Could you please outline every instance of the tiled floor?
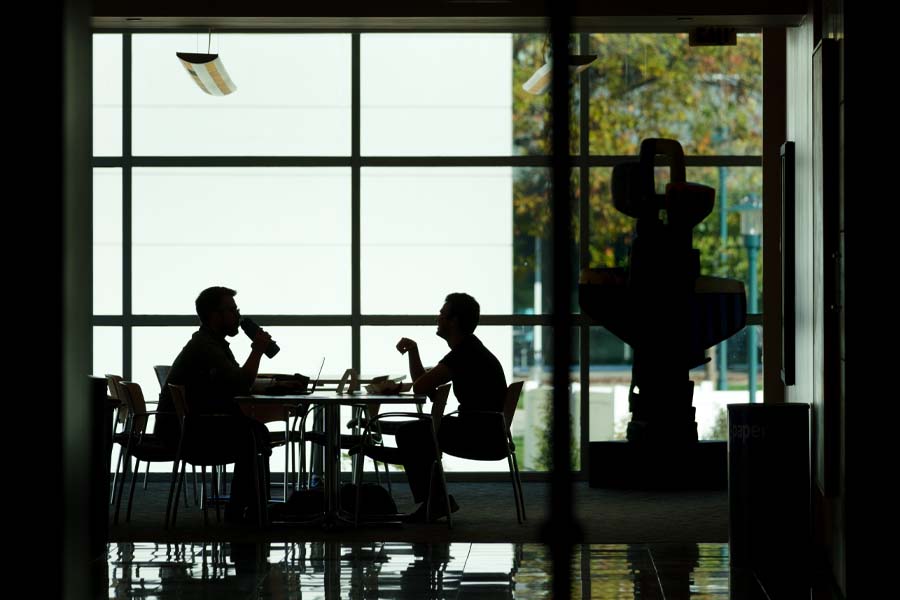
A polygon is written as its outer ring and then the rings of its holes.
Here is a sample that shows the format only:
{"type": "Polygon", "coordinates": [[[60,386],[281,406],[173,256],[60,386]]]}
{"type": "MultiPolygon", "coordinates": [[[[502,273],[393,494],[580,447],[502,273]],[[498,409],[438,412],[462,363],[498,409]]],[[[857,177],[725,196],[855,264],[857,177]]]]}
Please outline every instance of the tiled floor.
{"type": "MultiPolygon", "coordinates": [[[[321,542],[248,544],[223,543],[189,544],[121,543],[109,545],[106,598],[180,598],[251,599],[409,598],[413,599],[550,598],[551,558],[549,548],[541,544],[477,543],[455,543],[435,545],[392,542],[356,545],[321,542]]],[[[757,594],[736,594],[730,579],[727,544],[593,545],[578,546],[572,561],[572,599],[701,599],[758,598],[757,594]]]]}

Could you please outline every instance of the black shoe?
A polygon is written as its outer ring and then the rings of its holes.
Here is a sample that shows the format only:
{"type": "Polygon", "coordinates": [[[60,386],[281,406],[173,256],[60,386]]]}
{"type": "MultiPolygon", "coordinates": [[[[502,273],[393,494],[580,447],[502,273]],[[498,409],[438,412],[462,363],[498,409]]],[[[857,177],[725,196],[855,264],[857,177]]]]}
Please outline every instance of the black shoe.
{"type": "MultiPolygon", "coordinates": [[[[447,516],[447,508],[445,503],[441,500],[437,506],[432,506],[430,518],[428,520],[428,502],[423,502],[415,511],[404,516],[403,521],[409,523],[417,523],[436,522],[437,520],[447,516]]],[[[450,513],[454,513],[458,511],[459,507],[453,495],[449,495],[450,513]]]]}
{"type": "MultiPolygon", "coordinates": [[[[430,521],[428,522],[434,522],[444,517],[448,516],[447,511],[447,504],[442,498],[434,500],[438,506],[432,506],[431,510],[430,521]]],[[[458,511],[459,507],[452,494],[448,495],[450,508],[450,513],[454,513],[458,511]]]]}
{"type": "Polygon", "coordinates": [[[401,522],[412,523],[426,523],[427,502],[422,502],[416,510],[401,517],[401,522]]]}

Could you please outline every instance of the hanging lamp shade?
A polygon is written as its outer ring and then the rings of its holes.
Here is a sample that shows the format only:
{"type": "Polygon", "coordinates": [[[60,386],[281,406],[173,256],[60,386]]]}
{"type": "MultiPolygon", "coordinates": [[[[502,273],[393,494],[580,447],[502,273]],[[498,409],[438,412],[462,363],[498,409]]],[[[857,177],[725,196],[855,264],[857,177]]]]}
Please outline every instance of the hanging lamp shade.
{"type": "Polygon", "coordinates": [[[222,96],[230,94],[237,89],[224,67],[218,54],[184,53],[178,51],[176,55],[193,80],[205,93],[216,96],[222,96]]]}
{"type": "MultiPolygon", "coordinates": [[[[550,88],[552,81],[552,57],[548,57],[545,62],[523,85],[523,89],[527,92],[534,95],[539,95],[544,93],[550,88]]],[[[569,55],[569,72],[570,76],[576,75],[583,71],[592,63],[597,59],[597,55],[569,55]]]]}

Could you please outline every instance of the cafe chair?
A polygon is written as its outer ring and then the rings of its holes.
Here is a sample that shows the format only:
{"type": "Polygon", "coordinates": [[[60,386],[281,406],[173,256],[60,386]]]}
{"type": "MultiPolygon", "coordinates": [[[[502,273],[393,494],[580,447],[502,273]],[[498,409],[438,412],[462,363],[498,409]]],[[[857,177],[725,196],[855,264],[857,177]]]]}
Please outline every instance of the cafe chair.
{"type": "MultiPolygon", "coordinates": [[[[184,386],[168,384],[170,393],[181,428],[181,435],[175,456],[166,510],[165,527],[174,526],[177,518],[178,498],[182,491],[187,463],[201,468],[202,494],[201,493],[204,524],[208,524],[208,504],[206,500],[206,467],[213,467],[214,473],[217,466],[236,463],[246,448],[232,439],[221,439],[216,442],[200,434],[203,428],[225,423],[226,419],[235,419],[234,415],[190,415],[185,395],[184,386]]],[[[254,485],[258,524],[261,528],[265,524],[267,504],[260,486],[259,459],[252,462],[252,475],[254,485]]],[[[217,520],[221,518],[220,511],[219,484],[212,482],[213,500],[216,507],[217,520]]],[[[257,446],[256,439],[250,429],[251,443],[255,451],[257,446]]]]}
{"type": "MultiPolygon", "coordinates": [[[[301,432],[297,431],[295,426],[286,425],[287,430],[270,430],[270,446],[273,450],[278,447],[287,445],[286,452],[286,463],[291,474],[304,470],[297,466],[297,445],[303,443],[303,437],[301,432]]],[[[240,409],[246,415],[264,424],[275,423],[285,423],[284,407],[280,406],[275,407],[258,405],[251,402],[240,402],[240,409]]],[[[296,423],[297,419],[293,414],[295,409],[291,408],[289,413],[288,424],[292,420],[296,423]]],[[[297,408],[302,411],[306,409],[306,404],[302,404],[297,408]]],[[[294,488],[298,487],[295,482],[294,488]]]]}
{"type": "Polygon", "coordinates": [[[117,384],[123,380],[122,376],[111,374],[106,374],[109,397],[119,403],[116,409],[112,429],[112,444],[119,444],[119,451],[110,493],[109,505],[113,505],[115,501],[115,495],[119,471],[123,463],[123,458],[129,437],[128,432],[129,412],[124,402],[120,399],[117,384]]]}
{"type": "MultiPolygon", "coordinates": [[[[355,503],[355,524],[359,525],[364,456],[385,464],[403,464],[403,454],[399,448],[384,445],[382,438],[386,435],[394,435],[401,426],[418,420],[431,422],[432,437],[436,459],[432,469],[431,477],[442,477],[448,522],[448,527],[452,529],[452,520],[449,499],[437,435],[452,385],[448,383],[438,387],[431,393],[432,407],[431,414],[427,415],[417,412],[391,412],[378,414],[369,419],[361,436],[360,443],[351,450],[351,454],[358,456],[355,476],[357,497],[355,503]]],[[[388,520],[393,516],[387,516],[388,520]]]]}
{"type": "MultiPolygon", "coordinates": [[[[120,381],[116,383],[118,398],[126,404],[129,414],[127,429],[128,437],[124,456],[124,460],[129,466],[134,458],[126,517],[126,521],[130,521],[133,503],[136,481],[141,461],[152,462],[170,462],[175,460],[175,449],[166,443],[157,436],[146,432],[148,419],[152,415],[166,414],[159,411],[148,411],[140,385],[133,382],[120,381]]],[[[123,492],[125,484],[124,473],[118,489],[114,517],[114,523],[118,523],[123,492]]]]}
{"type": "MultiPolygon", "coordinates": [[[[464,410],[465,418],[478,415],[488,423],[496,423],[496,435],[478,437],[477,443],[471,443],[471,438],[463,441],[446,436],[440,436],[441,449],[445,454],[471,460],[490,461],[506,459],[508,463],[513,487],[518,522],[521,523],[526,520],[524,499],[513,440],[510,428],[524,382],[513,382],[507,389],[502,412],[464,410]]],[[[458,418],[459,410],[444,416],[444,421],[458,418]]]]}
{"type": "MultiPolygon", "coordinates": [[[[156,365],[153,367],[161,389],[163,388],[171,366],[167,365],[156,365]]],[[[148,462],[145,470],[143,484],[143,490],[147,489],[150,466],[150,463],[148,462]]],[[[153,400],[147,400],[147,404],[154,404],[153,400]]]]}

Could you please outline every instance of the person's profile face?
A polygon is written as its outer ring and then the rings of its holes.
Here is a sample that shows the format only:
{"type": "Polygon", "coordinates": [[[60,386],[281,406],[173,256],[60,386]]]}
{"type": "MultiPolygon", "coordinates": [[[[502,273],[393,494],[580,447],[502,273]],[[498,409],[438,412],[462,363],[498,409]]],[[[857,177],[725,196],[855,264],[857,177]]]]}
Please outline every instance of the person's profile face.
{"type": "Polygon", "coordinates": [[[229,296],[223,300],[218,312],[221,319],[222,329],[225,334],[232,337],[237,335],[239,329],[240,315],[240,311],[233,297],[229,296]]]}
{"type": "Polygon", "coordinates": [[[437,321],[437,328],[436,335],[444,339],[448,339],[451,318],[449,317],[450,309],[448,303],[445,303],[440,310],[437,321]]]}

